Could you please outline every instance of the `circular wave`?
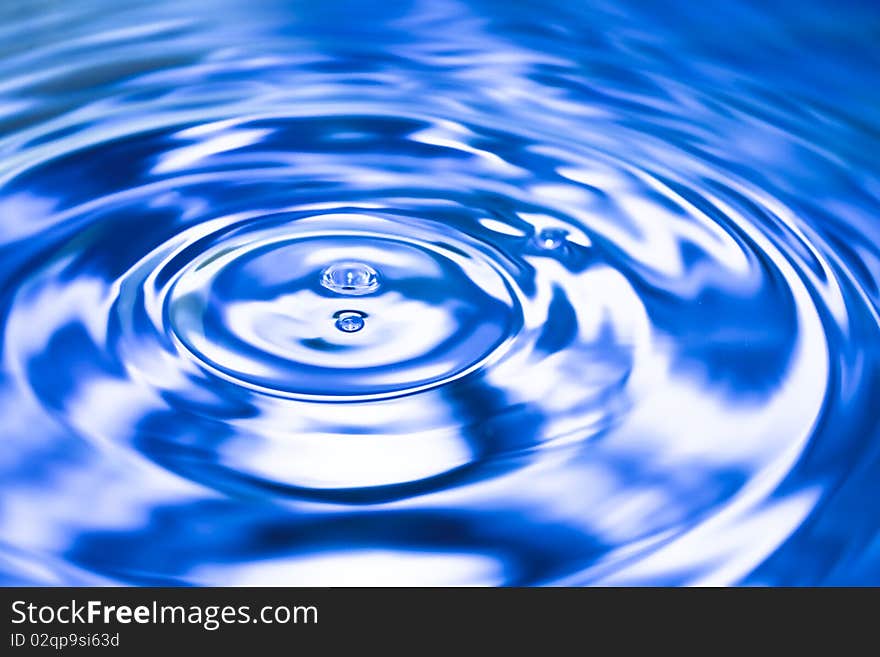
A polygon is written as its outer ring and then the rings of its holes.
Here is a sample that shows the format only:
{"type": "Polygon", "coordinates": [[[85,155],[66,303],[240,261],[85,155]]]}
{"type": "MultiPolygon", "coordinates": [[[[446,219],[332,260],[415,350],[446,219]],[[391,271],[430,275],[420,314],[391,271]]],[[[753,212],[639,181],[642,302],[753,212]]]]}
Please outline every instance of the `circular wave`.
{"type": "MultiPolygon", "coordinates": [[[[879,520],[850,501],[870,492],[877,463],[878,284],[878,174],[865,155],[877,115],[842,117],[794,86],[788,99],[741,61],[696,43],[663,50],[681,31],[636,5],[622,13],[596,4],[596,16],[565,9],[558,22],[535,21],[537,8],[436,3],[395,5],[359,29],[357,16],[324,25],[325,7],[288,11],[228,1],[224,18],[194,17],[172,3],[137,3],[114,19],[69,7],[65,27],[49,26],[29,53],[9,50],[0,61],[0,82],[14,92],[0,145],[0,232],[3,327],[0,397],[8,422],[0,571],[11,582],[194,584],[260,583],[372,583],[373,574],[400,567],[404,584],[848,583],[878,575],[868,539],[879,520]]],[[[752,17],[729,8],[726,20],[754,33],[752,17]]],[[[25,11],[6,23],[14,35],[38,19],[25,11]]]]}
{"type": "Polygon", "coordinates": [[[479,366],[518,330],[522,315],[504,278],[486,258],[462,240],[462,245],[435,243],[430,233],[397,221],[361,215],[336,214],[299,218],[263,231],[253,231],[220,241],[200,254],[168,285],[167,320],[175,336],[206,365],[243,383],[270,392],[325,398],[403,394],[443,384],[479,366]],[[349,283],[358,283],[351,270],[365,272],[366,283],[329,287],[324,283],[337,272],[348,272],[349,283]],[[338,319],[343,315],[361,318],[353,330],[340,330],[338,319]]]}

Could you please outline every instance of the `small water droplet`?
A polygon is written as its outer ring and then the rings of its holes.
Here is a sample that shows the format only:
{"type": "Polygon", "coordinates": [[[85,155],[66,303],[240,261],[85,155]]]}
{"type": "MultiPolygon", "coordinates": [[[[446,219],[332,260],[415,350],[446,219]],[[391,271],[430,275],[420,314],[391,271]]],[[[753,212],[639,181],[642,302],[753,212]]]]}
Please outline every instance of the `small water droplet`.
{"type": "Polygon", "coordinates": [[[324,269],[321,275],[321,282],[322,286],[336,293],[355,296],[367,294],[376,291],[379,287],[379,277],[377,271],[367,264],[359,262],[339,262],[331,265],[324,269]]]}
{"type": "Polygon", "coordinates": [[[568,234],[568,230],[557,228],[546,228],[537,233],[534,239],[538,247],[545,250],[554,250],[559,248],[565,243],[568,234]]]}
{"type": "Polygon", "coordinates": [[[351,333],[359,331],[364,327],[365,321],[363,315],[357,312],[345,312],[339,315],[335,323],[336,328],[347,333],[351,333]]]}

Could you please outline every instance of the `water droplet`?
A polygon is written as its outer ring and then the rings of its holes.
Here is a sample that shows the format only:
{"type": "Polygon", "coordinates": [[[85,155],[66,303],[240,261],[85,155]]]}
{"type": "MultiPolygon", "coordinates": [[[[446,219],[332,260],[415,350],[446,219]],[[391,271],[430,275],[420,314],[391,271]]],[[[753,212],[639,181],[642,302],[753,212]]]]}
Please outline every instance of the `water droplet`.
{"type": "Polygon", "coordinates": [[[359,331],[363,328],[365,323],[363,315],[357,312],[354,311],[350,312],[344,312],[339,315],[335,323],[336,328],[347,333],[351,333],[359,331]]]}
{"type": "Polygon", "coordinates": [[[534,239],[536,243],[541,249],[548,250],[555,250],[562,246],[565,242],[568,234],[568,230],[557,228],[545,228],[535,235],[534,239]]]}
{"type": "Polygon", "coordinates": [[[379,279],[377,271],[367,264],[358,262],[339,262],[331,265],[324,269],[321,275],[321,283],[323,287],[339,294],[358,296],[376,291],[379,287],[379,279]]]}

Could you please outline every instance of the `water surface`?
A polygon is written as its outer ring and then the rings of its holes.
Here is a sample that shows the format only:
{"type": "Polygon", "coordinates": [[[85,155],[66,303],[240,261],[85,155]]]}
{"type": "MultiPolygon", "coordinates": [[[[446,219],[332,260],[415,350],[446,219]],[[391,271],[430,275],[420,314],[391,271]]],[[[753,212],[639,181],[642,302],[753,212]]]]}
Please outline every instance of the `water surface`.
{"type": "Polygon", "coordinates": [[[880,9],[859,2],[608,2],[566,3],[469,1],[362,2],[33,0],[0,6],[0,579],[4,584],[273,585],[403,584],[570,585],[693,584],[880,585],[880,276],[880,9]]]}

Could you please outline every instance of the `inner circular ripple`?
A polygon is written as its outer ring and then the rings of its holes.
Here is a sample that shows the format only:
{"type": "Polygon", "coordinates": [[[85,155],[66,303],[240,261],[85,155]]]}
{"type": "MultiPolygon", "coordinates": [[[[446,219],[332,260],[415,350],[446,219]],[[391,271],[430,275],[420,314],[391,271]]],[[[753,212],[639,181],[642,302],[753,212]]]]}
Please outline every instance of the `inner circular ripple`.
{"type": "Polygon", "coordinates": [[[372,217],[335,215],[237,235],[231,244],[221,241],[197,257],[177,278],[166,301],[170,331],[204,364],[243,383],[271,392],[324,397],[373,396],[408,392],[440,384],[473,369],[516,333],[523,320],[515,298],[500,272],[479,253],[452,245],[424,242],[402,233],[389,221],[372,217]],[[341,313],[358,315],[358,320],[339,321],[341,313]],[[357,233],[356,227],[378,231],[384,227],[386,233],[357,233]]]}

